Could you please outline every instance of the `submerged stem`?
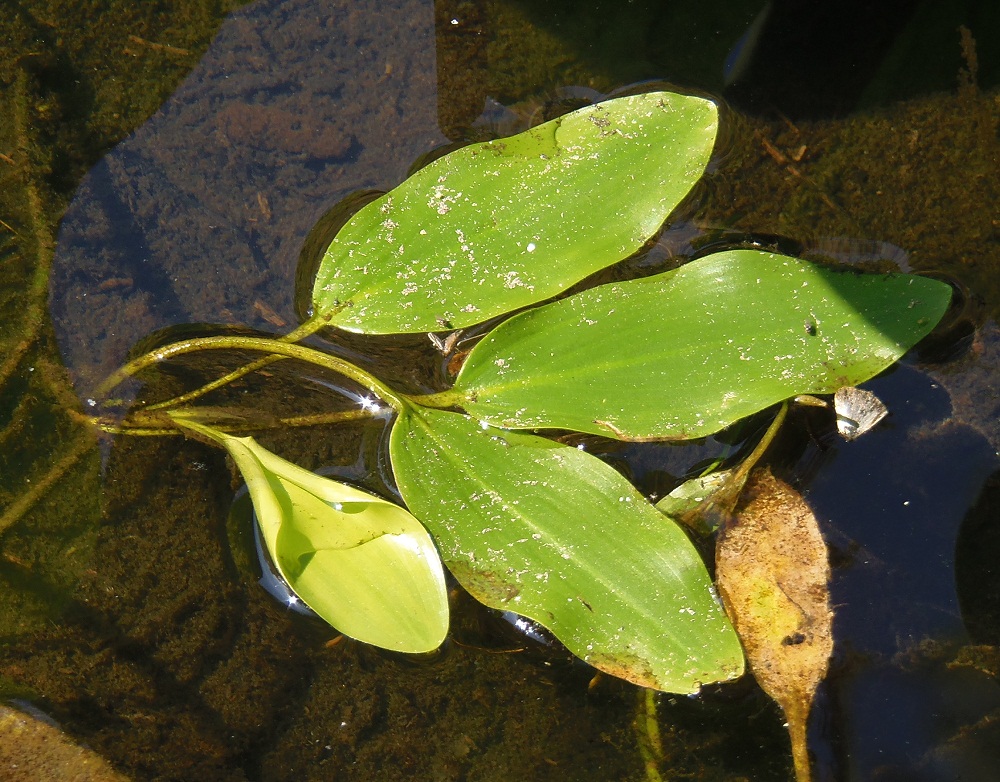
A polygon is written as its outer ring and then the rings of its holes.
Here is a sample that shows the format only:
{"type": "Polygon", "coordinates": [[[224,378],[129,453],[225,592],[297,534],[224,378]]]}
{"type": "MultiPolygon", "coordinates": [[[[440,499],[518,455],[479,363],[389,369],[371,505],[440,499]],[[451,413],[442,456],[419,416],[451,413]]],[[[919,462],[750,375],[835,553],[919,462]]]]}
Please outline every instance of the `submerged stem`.
{"type": "Polygon", "coordinates": [[[787,414],[789,404],[785,400],[764,435],[747,458],[742,461],[735,469],[731,477],[732,484],[741,488],[749,474],[774,440],[787,414]]]}
{"type": "MultiPolygon", "coordinates": [[[[337,424],[373,418],[378,411],[360,409],[278,418],[271,421],[255,422],[244,421],[229,424],[221,423],[213,424],[213,428],[228,434],[236,434],[243,435],[254,432],[293,427],[300,427],[337,424]]],[[[178,435],[183,433],[169,424],[171,420],[166,412],[158,414],[163,418],[143,415],[150,408],[144,408],[135,415],[122,421],[96,416],[79,416],[80,420],[93,426],[108,434],[123,434],[133,436],[161,436],[178,435]],[[162,426],[156,426],[157,422],[163,422],[162,426]]]]}
{"type": "Polygon", "coordinates": [[[639,706],[633,722],[633,726],[637,734],[638,744],[646,774],[647,782],[662,782],[659,766],[663,759],[663,748],[657,715],[656,696],[655,692],[649,688],[638,692],[638,700],[639,706]]]}
{"type": "MultiPolygon", "coordinates": [[[[0,366],[0,385],[4,385],[14,375],[18,366],[41,335],[45,314],[49,277],[53,256],[52,233],[46,219],[46,211],[43,193],[31,168],[31,140],[28,134],[31,127],[27,109],[29,72],[22,68],[18,72],[15,80],[13,106],[11,113],[19,155],[24,161],[23,180],[23,200],[27,214],[30,239],[33,243],[34,267],[26,292],[26,305],[21,314],[21,322],[25,325],[20,339],[5,356],[0,366]]],[[[7,226],[16,236],[17,232],[7,226]]]]}
{"type": "MultiPolygon", "coordinates": [[[[198,388],[164,401],[148,406],[149,410],[161,409],[180,405],[193,400],[224,386],[264,367],[288,357],[283,355],[270,355],[249,363],[225,375],[198,388]]],[[[326,317],[314,316],[290,332],[273,341],[284,343],[294,343],[318,331],[326,321],[326,317]]]]}
{"type": "Polygon", "coordinates": [[[94,447],[94,438],[86,433],[82,433],[78,437],[70,450],[46,472],[42,479],[32,484],[31,488],[0,514],[0,537],[12,526],[20,520],[86,453],[94,447]]]}
{"type": "Polygon", "coordinates": [[[129,362],[107,378],[98,390],[99,395],[103,396],[118,385],[148,367],[172,357],[194,352],[214,349],[259,351],[283,358],[293,358],[334,371],[356,382],[386,402],[398,413],[406,407],[403,398],[365,370],[343,359],[314,349],[269,338],[221,336],[184,340],[159,348],[129,362]]]}

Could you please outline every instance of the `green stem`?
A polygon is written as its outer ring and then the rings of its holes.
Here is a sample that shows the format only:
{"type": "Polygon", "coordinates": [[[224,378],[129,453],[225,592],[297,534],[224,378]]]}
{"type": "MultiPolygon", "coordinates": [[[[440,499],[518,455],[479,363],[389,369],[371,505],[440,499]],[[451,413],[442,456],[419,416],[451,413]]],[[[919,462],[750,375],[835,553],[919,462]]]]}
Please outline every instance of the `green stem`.
{"type": "MultiPolygon", "coordinates": [[[[260,423],[243,422],[228,424],[223,423],[213,424],[213,428],[228,434],[243,435],[254,432],[278,429],[337,424],[373,418],[373,412],[359,409],[288,417],[260,423]]],[[[162,418],[155,415],[142,415],[150,408],[143,408],[136,416],[119,421],[97,416],[80,416],[80,420],[110,434],[121,434],[133,436],[158,436],[179,435],[184,433],[168,425],[171,421],[166,413],[161,414],[162,418]]]]}
{"type": "MultiPolygon", "coordinates": [[[[287,357],[282,355],[270,355],[257,360],[227,374],[198,388],[167,400],[149,406],[145,409],[153,410],[174,407],[189,402],[271,364],[287,357]]],[[[324,315],[311,318],[292,331],[274,340],[284,343],[294,343],[318,331],[327,321],[328,317],[324,315]]]]}
{"type": "Polygon", "coordinates": [[[35,504],[90,450],[94,448],[94,439],[85,432],[77,437],[71,449],[54,465],[48,470],[42,479],[32,484],[31,489],[23,494],[0,514],[0,537],[30,511],[35,504]]]}
{"type": "Polygon", "coordinates": [[[449,389],[444,391],[431,394],[412,396],[408,397],[409,401],[419,406],[439,409],[460,406],[467,399],[466,395],[453,389],[449,389]]]}
{"type": "Polygon", "coordinates": [[[220,336],[184,340],[156,349],[126,364],[107,378],[98,390],[99,396],[104,396],[114,388],[144,369],[173,357],[193,352],[216,349],[256,351],[299,360],[334,371],[354,381],[390,405],[398,413],[407,407],[405,400],[372,375],[353,364],[340,358],[314,349],[269,338],[220,336]]]}
{"type": "Polygon", "coordinates": [[[647,782],[662,782],[662,777],[659,770],[663,757],[663,750],[656,709],[655,691],[646,689],[638,691],[639,707],[633,722],[637,735],[637,741],[645,770],[647,782]]]}
{"type": "Polygon", "coordinates": [[[6,355],[0,367],[0,386],[4,385],[15,373],[19,365],[41,334],[44,319],[50,271],[53,255],[52,233],[46,219],[46,211],[42,191],[32,170],[31,163],[30,123],[27,106],[29,86],[29,72],[23,68],[18,71],[14,85],[13,108],[11,113],[19,156],[24,157],[23,189],[21,198],[26,207],[35,264],[26,294],[25,309],[21,312],[20,322],[25,324],[21,338],[6,355]]]}
{"type": "Polygon", "coordinates": [[[775,438],[787,414],[788,402],[784,401],[766,432],[748,456],[734,469],[719,488],[703,503],[679,516],[679,520],[688,526],[701,530],[713,530],[723,525],[735,507],[749,474],[761,459],[775,438]]]}
{"type": "Polygon", "coordinates": [[[781,403],[780,409],[764,435],[747,458],[743,460],[733,473],[731,479],[732,485],[742,488],[743,484],[751,471],[760,460],[775,438],[786,417],[788,409],[788,401],[781,403]]]}

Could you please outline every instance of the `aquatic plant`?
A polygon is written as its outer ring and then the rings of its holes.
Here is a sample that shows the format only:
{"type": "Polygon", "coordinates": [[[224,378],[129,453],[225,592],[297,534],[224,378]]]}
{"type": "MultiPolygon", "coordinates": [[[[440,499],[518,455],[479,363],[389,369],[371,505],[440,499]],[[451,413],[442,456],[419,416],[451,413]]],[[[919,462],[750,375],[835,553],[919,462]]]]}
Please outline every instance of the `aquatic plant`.
{"type": "Polygon", "coordinates": [[[186,353],[223,349],[260,352],[259,361],[173,399],[134,408],[123,420],[97,419],[108,430],[136,433],[180,428],[225,447],[247,481],[266,545],[281,574],[300,598],[342,632],[388,648],[419,653],[438,646],[448,630],[442,564],[478,601],[529,617],[551,630],[567,648],[596,668],[646,687],[682,693],[739,676],[745,666],[742,645],[716,595],[706,566],[677,517],[710,507],[723,514],[732,509],[761,448],[710,487],[703,477],[685,506],[653,505],[622,475],[592,454],[546,435],[557,429],[626,441],[685,440],[707,436],[799,395],[827,395],[858,384],[886,369],[932,329],[949,305],[949,286],[920,276],[836,270],[753,248],[717,252],[651,277],[599,285],[545,304],[582,280],[638,251],[701,178],[715,143],[719,113],[706,99],[660,92],[618,98],[573,112],[510,138],[472,145],[436,160],[355,214],[332,240],[315,277],[310,320],[281,339],[227,336],[183,340],[134,359],[107,380],[102,393],[155,364],[186,353]],[[341,482],[313,475],[237,435],[243,422],[229,412],[190,404],[209,391],[283,358],[304,361],[338,372],[370,393],[347,419],[392,413],[388,449],[392,473],[405,508],[341,482]],[[503,318],[472,347],[449,390],[427,395],[404,394],[344,358],[296,343],[321,328],[379,335],[449,332],[503,318]]]}

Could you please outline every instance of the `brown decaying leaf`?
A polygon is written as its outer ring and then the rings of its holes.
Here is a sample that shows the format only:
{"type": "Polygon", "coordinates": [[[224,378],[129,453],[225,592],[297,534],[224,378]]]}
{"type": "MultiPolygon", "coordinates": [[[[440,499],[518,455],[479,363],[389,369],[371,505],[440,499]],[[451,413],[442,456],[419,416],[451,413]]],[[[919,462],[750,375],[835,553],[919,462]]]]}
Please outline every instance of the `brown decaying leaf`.
{"type": "Polygon", "coordinates": [[[828,584],[830,574],[827,549],[812,511],[796,491],[763,469],[753,472],[733,518],[721,531],[716,550],[716,576],[723,603],[742,641],[751,670],[761,686],[784,710],[791,741],[797,781],[806,782],[811,778],[806,739],[806,726],[815,691],[826,674],[832,647],[832,613],[829,602],[828,584]]]}

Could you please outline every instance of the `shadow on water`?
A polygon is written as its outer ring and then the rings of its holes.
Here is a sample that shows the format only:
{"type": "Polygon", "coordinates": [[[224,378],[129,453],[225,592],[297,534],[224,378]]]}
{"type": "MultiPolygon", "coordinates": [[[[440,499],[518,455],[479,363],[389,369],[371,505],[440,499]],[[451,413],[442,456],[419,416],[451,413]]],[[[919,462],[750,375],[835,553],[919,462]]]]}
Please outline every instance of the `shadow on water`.
{"type": "MultiPolygon", "coordinates": [[[[16,283],[2,303],[4,320],[28,325],[6,344],[1,405],[4,518],[17,518],[0,540],[0,578],[7,595],[0,625],[0,694],[28,699],[136,780],[645,779],[635,731],[636,692],[554,652],[498,631],[498,619],[456,592],[453,638],[438,659],[416,662],[366,648],[270,600],[227,523],[237,484],[219,451],[179,438],[118,438],[99,447],[77,420],[96,384],[152,332],[194,322],[280,334],[296,325],[296,267],[311,227],[350,192],[394,187],[418,158],[451,141],[473,138],[498,117],[509,123],[639,79],[658,78],[719,94],[727,84],[726,55],[743,55],[740,77],[764,116],[777,109],[773,28],[736,44],[766,7],[774,26],[787,2],[679,9],[649,2],[621,6],[401,0],[391,3],[258,0],[227,18],[204,57],[193,54],[216,24],[210,13],[188,43],[149,23],[126,35],[102,18],[144,80],[156,56],[189,75],[150,120],[82,175],[114,133],[113,113],[139,121],[169,93],[139,101],[134,90],[91,83],[72,99],[54,100],[87,62],[80,47],[41,59],[32,38],[56,28],[18,5],[24,51],[1,75],[14,111],[1,122],[5,171],[28,197],[4,205],[0,261],[16,283]],[[69,187],[83,181],[67,208],[69,187]]],[[[837,647],[814,732],[820,779],[992,780],[998,763],[997,607],[996,540],[1000,357],[996,172],[998,104],[972,73],[960,90],[822,123],[730,116],[729,147],[688,212],[633,269],[695,252],[720,232],[793,237],[810,255],[868,261],[873,240],[919,271],[943,271],[972,291],[975,332],[942,361],[901,365],[870,384],[892,411],[889,419],[856,443],[835,442],[828,420],[803,414],[787,432],[775,462],[812,502],[832,548],[837,647]]],[[[781,716],[750,681],[689,698],[660,697],[664,773],[707,779],[787,780],[791,766],[781,716]]],[[[382,431],[380,425],[303,430],[261,437],[265,445],[310,468],[379,473],[382,431]]],[[[280,365],[216,400],[275,413],[327,409],[332,378],[305,378],[280,365]]],[[[661,492],[723,446],[709,441],[689,448],[608,446],[603,457],[627,470],[645,491],[661,492]]],[[[896,41],[865,83],[851,83],[821,111],[786,111],[791,117],[839,115],[885,92],[877,78],[927,33],[913,28],[927,4],[905,3],[906,11],[870,30],[896,41]]],[[[405,339],[384,348],[354,337],[339,349],[367,353],[397,383],[423,389],[440,381],[431,346],[405,339]]],[[[155,376],[137,393],[165,398],[219,367],[195,362],[155,376]]],[[[996,37],[982,39],[983,86],[995,84],[996,37]]],[[[986,12],[973,2],[959,23],[975,26],[986,12]]],[[[956,31],[948,84],[963,64],[956,31]]]]}

